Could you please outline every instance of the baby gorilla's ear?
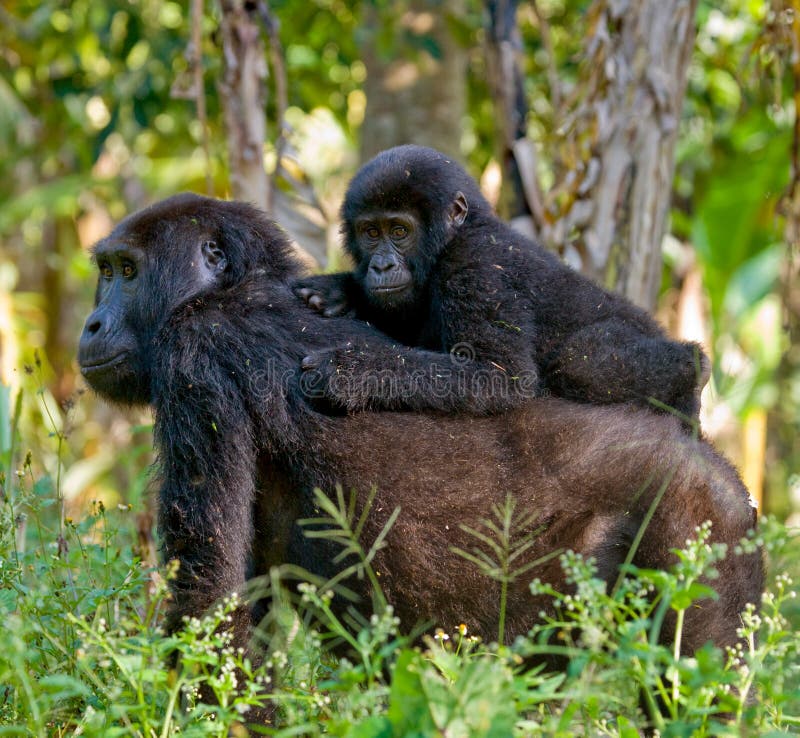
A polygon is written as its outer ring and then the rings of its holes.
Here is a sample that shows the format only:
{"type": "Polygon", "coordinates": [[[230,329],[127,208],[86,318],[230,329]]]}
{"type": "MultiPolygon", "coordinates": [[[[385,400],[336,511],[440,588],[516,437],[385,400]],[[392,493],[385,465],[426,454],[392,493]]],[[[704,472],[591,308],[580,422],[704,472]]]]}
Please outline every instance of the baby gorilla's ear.
{"type": "Polygon", "coordinates": [[[465,222],[469,209],[468,203],[465,195],[460,191],[458,191],[448,210],[446,217],[448,234],[451,234],[454,229],[460,226],[465,222]]]}
{"type": "Polygon", "coordinates": [[[227,267],[227,259],[224,252],[215,241],[205,241],[201,247],[201,252],[203,259],[205,268],[210,278],[214,279],[224,272],[227,267]]]}

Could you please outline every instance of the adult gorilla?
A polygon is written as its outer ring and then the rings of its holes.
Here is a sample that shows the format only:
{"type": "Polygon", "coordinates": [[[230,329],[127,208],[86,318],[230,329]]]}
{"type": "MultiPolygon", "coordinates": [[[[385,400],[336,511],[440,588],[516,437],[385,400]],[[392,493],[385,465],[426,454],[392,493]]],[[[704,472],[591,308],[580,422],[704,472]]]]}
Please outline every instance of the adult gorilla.
{"type": "MultiPolygon", "coordinates": [[[[756,520],[746,492],[732,468],[705,442],[689,439],[676,420],[623,406],[594,407],[549,398],[529,402],[503,416],[458,417],[405,413],[366,413],[340,417],[317,414],[305,400],[298,366],[302,356],[338,341],[357,340],[380,344],[387,340],[362,322],[343,318],[325,319],[302,306],[290,289],[297,269],[284,234],[260,212],[247,205],[186,194],[173,197],[124,219],[93,251],[99,271],[95,309],[86,321],[79,352],[80,368],[90,385],[107,400],[128,405],[153,404],[160,471],[159,522],[164,558],[180,560],[168,626],[175,630],[183,615],[198,615],[227,592],[241,591],[247,578],[287,561],[326,578],[337,571],[331,544],[303,536],[297,520],[315,516],[313,488],[332,491],[336,482],[357,491],[360,506],[374,485],[379,486],[363,535],[369,546],[397,507],[401,512],[374,561],[386,596],[406,629],[428,620],[449,629],[462,622],[484,639],[495,639],[498,620],[498,583],[478,575],[452,548],[467,548],[474,542],[459,524],[479,528],[495,504],[513,494],[519,514],[533,517],[543,531],[526,555],[532,560],[557,549],[570,548],[597,559],[601,576],[612,582],[656,494],[664,493],[632,561],[641,567],[665,568],[675,561],[671,549],[682,545],[701,521],[712,520],[713,540],[728,543],[730,551],[756,520]]],[[[720,646],[734,644],[741,610],[760,596],[763,572],[759,555],[730,555],[719,565],[718,596],[687,612],[682,644],[689,652],[710,639],[720,646]]],[[[531,597],[526,581],[517,581],[508,596],[506,638],[525,632],[548,602],[531,597]]],[[[531,570],[530,575],[566,587],[559,565],[553,559],[531,570]]],[[[253,612],[243,607],[234,617],[235,643],[247,643],[253,612]]],[[[368,582],[352,581],[366,611],[370,601],[368,582]]]]}
{"type": "Polygon", "coordinates": [[[298,281],[297,293],[325,316],[351,311],[405,345],[382,350],[353,343],[309,355],[302,364],[329,379],[346,375],[352,381],[324,381],[325,395],[347,409],[432,409],[486,413],[509,408],[530,397],[551,393],[572,400],[599,404],[631,403],[677,414],[689,427],[698,419],[700,391],[708,378],[709,363],[698,345],[671,341],[647,313],[620,296],[602,289],[497,218],[475,182],[459,165],[436,150],[407,144],[384,151],[362,167],[349,186],[342,209],[344,243],[356,266],[354,272],[310,277],[298,281]],[[368,376],[379,369],[385,380],[376,384],[368,376]],[[448,352],[457,354],[457,371],[447,359],[448,352]]]}

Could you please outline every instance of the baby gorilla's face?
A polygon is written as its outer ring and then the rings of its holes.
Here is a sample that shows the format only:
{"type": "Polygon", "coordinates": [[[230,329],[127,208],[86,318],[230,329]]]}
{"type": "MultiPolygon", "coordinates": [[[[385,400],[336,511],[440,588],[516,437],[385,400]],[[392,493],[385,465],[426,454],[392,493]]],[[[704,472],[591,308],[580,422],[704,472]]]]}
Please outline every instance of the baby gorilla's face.
{"type": "Polygon", "coordinates": [[[379,211],[362,215],[357,218],[355,224],[356,243],[360,254],[359,272],[364,290],[370,301],[377,306],[385,308],[397,307],[411,299],[413,291],[413,266],[418,252],[421,229],[418,219],[411,212],[379,211]]]}

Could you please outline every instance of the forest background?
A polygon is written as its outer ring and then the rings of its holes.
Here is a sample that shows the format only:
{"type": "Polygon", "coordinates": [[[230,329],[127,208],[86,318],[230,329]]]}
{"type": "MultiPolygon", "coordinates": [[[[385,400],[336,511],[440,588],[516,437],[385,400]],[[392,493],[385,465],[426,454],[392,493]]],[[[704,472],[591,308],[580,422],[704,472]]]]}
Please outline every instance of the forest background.
{"type": "MultiPolygon", "coordinates": [[[[228,2],[187,6],[160,0],[74,2],[11,2],[0,8],[0,373],[6,407],[38,349],[45,389],[58,409],[70,408],[64,491],[69,506],[99,498],[129,502],[132,478],[146,458],[120,463],[119,449],[132,446],[130,419],[100,407],[82,391],[75,364],[76,339],[91,303],[93,275],[86,248],[126,213],[182,189],[245,198],[271,210],[320,269],[340,266],[337,213],[344,187],[360,163],[380,149],[403,142],[425,143],[458,157],[479,180],[499,211],[588,274],[655,312],[674,335],[702,341],[713,358],[714,377],[705,397],[704,430],[732,458],[765,508],[784,517],[800,508],[800,416],[798,244],[798,141],[795,100],[800,83],[797,9],[789,2],[623,2],[416,0],[412,2],[228,2]]],[[[26,436],[33,443],[42,425],[29,416],[26,436]]],[[[41,459],[53,453],[45,441],[34,448],[41,459]]]]}
{"type": "MultiPolygon", "coordinates": [[[[505,0],[362,0],[173,2],[169,0],[11,0],[0,5],[0,447],[4,501],[14,496],[26,469],[39,475],[38,495],[58,495],[57,529],[102,505],[135,511],[129,534],[152,546],[148,472],[152,459],[149,414],[108,408],[86,392],[75,363],[77,336],[91,305],[95,278],[87,248],[126,213],[181,190],[247,199],[267,209],[289,231],[310,267],[329,270],[347,267],[339,247],[337,211],[347,182],[362,162],[381,149],[408,141],[434,146],[461,160],[502,215],[596,280],[653,311],[674,336],[702,341],[713,361],[713,377],[704,395],[703,430],[739,468],[762,509],[791,524],[800,518],[800,4],[797,0],[505,0]]],[[[14,514],[9,521],[19,542],[25,540],[27,517],[14,514]]]]}

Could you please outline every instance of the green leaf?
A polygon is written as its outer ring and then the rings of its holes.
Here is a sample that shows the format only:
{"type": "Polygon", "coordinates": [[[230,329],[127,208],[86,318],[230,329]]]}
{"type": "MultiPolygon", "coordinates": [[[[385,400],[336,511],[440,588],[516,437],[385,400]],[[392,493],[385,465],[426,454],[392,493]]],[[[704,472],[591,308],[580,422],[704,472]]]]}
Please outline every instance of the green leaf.
{"type": "Polygon", "coordinates": [[[394,735],[391,722],[386,716],[373,716],[354,726],[345,734],[346,738],[390,738],[394,735]]]}
{"type": "Polygon", "coordinates": [[[714,589],[706,585],[699,582],[693,582],[688,588],[675,592],[671,599],[671,607],[675,610],[683,610],[689,608],[694,601],[711,598],[715,600],[718,596],[714,589]]]}
{"type": "Polygon", "coordinates": [[[63,674],[44,675],[39,679],[38,684],[44,691],[50,694],[57,699],[66,699],[79,696],[88,696],[92,692],[85,684],[71,676],[63,674]]]}
{"type": "Polygon", "coordinates": [[[4,611],[7,613],[13,612],[17,606],[17,594],[15,590],[11,589],[0,589],[0,610],[4,611]]]}
{"type": "Polygon", "coordinates": [[[731,277],[728,287],[724,296],[724,306],[727,313],[736,318],[761,300],[774,288],[779,276],[781,266],[785,257],[785,244],[779,243],[773,245],[744,262],[731,277]]]}
{"type": "MultiPolygon", "coordinates": [[[[788,161],[786,153],[789,147],[788,134],[781,131],[779,135],[742,135],[741,155],[726,158],[714,173],[705,192],[698,199],[692,226],[692,240],[705,269],[705,282],[710,294],[714,314],[719,318],[730,276],[743,264],[776,240],[779,236],[775,229],[774,209],[777,198],[785,187],[788,176],[788,161]]],[[[741,126],[747,132],[760,121],[762,134],[775,127],[764,117],[759,117],[757,121],[748,121],[741,126]]]]}
{"type": "Polygon", "coordinates": [[[628,719],[623,716],[618,716],[617,720],[617,724],[619,732],[619,738],[639,738],[639,732],[628,719]]]}
{"type": "Polygon", "coordinates": [[[55,180],[41,185],[35,186],[0,205],[0,232],[5,232],[23,221],[35,210],[39,209],[53,215],[75,216],[78,210],[78,200],[80,193],[86,191],[94,181],[91,176],[83,174],[76,174],[61,177],[55,180]]]}
{"type": "Polygon", "coordinates": [[[397,660],[392,681],[388,717],[394,729],[395,735],[410,735],[417,731],[426,732],[433,732],[435,728],[428,705],[428,701],[423,689],[420,672],[426,667],[420,654],[409,650],[403,650],[397,660]]]}

